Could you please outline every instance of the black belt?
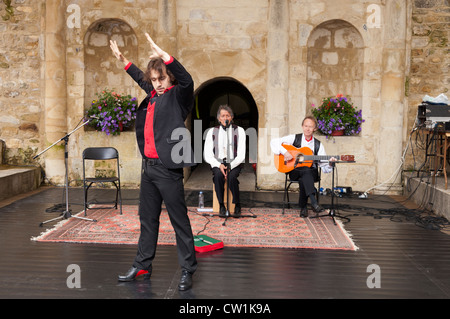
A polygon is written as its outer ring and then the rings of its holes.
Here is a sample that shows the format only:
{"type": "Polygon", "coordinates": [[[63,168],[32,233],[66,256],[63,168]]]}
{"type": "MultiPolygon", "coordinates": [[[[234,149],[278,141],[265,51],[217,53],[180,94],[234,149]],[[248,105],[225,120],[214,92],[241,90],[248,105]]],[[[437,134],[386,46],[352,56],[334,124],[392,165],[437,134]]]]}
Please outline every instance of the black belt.
{"type": "Polygon", "coordinates": [[[144,160],[147,165],[152,166],[160,164],[161,162],[159,158],[145,158],[144,160]]]}

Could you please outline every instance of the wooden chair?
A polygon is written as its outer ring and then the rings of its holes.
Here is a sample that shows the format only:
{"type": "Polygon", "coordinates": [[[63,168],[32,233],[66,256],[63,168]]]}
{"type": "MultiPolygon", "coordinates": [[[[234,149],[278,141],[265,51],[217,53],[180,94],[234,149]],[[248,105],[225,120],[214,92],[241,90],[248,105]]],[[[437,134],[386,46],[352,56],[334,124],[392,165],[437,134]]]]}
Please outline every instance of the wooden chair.
{"type": "MultiPolygon", "coordinates": [[[[232,214],[234,213],[235,205],[232,201],[233,201],[231,190],[228,190],[228,195],[227,193],[227,181],[226,179],[224,186],[224,203],[225,205],[228,209],[229,213],[232,214]],[[227,199],[229,195],[230,199],[229,204],[230,202],[230,207],[227,207],[227,206],[227,199]]],[[[213,184],[213,212],[215,213],[219,213],[220,209],[220,205],[217,199],[216,190],[215,191],[215,187],[213,184]]]]}

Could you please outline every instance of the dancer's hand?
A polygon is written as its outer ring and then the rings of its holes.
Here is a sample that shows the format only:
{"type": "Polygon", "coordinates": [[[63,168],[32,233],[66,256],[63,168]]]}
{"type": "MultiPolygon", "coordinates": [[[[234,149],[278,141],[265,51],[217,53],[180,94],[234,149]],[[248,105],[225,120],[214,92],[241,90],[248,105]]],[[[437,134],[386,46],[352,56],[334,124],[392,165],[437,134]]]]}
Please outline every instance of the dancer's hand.
{"type": "Polygon", "coordinates": [[[148,41],[149,41],[152,51],[151,56],[150,54],[150,59],[161,58],[165,62],[169,61],[171,57],[168,53],[161,49],[153,40],[148,33],[145,33],[146,36],[148,41]]]}
{"type": "Polygon", "coordinates": [[[117,42],[115,41],[110,40],[110,47],[113,53],[118,60],[124,63],[124,65],[128,65],[129,62],[123,55],[120,51],[118,47],[117,42]]]}

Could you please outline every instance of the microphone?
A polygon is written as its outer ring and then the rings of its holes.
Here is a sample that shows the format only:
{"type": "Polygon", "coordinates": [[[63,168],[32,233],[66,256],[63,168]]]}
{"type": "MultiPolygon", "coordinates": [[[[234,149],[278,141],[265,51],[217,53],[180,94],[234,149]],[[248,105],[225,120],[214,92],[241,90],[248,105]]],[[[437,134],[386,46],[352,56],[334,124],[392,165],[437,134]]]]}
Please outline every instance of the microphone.
{"type": "Polygon", "coordinates": [[[224,126],[221,122],[220,125],[223,129],[227,129],[228,128],[230,124],[229,120],[227,120],[226,119],[225,124],[224,126]]]}

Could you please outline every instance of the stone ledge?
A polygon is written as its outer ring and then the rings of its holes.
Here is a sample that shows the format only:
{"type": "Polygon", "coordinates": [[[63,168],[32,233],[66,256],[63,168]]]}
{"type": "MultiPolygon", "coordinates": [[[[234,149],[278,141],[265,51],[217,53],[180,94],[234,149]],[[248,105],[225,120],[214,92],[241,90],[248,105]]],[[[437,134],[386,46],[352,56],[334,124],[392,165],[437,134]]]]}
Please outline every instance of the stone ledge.
{"type": "Polygon", "coordinates": [[[421,207],[432,208],[434,213],[438,216],[442,216],[449,220],[450,220],[450,212],[448,209],[450,206],[450,187],[445,189],[444,177],[441,176],[436,178],[436,181],[434,185],[431,184],[432,179],[431,177],[419,178],[405,178],[404,195],[410,197],[415,203],[421,207]]]}
{"type": "Polygon", "coordinates": [[[20,194],[31,191],[36,189],[40,186],[41,182],[41,169],[38,167],[18,167],[14,166],[0,165],[0,201],[14,196],[20,194]]]}

